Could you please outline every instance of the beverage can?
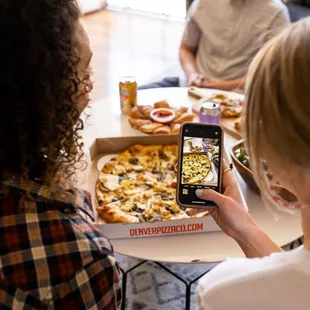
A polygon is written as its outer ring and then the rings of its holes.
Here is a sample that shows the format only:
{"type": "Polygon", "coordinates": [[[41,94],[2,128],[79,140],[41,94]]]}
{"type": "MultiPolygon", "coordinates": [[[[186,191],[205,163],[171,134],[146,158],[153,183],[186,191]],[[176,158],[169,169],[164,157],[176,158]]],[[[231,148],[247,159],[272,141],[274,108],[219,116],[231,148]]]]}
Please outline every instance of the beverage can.
{"type": "Polygon", "coordinates": [[[120,104],[122,113],[129,115],[136,106],[137,104],[137,83],[135,78],[131,76],[121,77],[119,84],[120,96],[120,104]]]}
{"type": "Polygon", "coordinates": [[[202,123],[215,124],[219,124],[221,115],[220,104],[212,101],[211,101],[208,100],[203,102],[200,108],[200,114],[199,112],[200,122],[202,123]]]}

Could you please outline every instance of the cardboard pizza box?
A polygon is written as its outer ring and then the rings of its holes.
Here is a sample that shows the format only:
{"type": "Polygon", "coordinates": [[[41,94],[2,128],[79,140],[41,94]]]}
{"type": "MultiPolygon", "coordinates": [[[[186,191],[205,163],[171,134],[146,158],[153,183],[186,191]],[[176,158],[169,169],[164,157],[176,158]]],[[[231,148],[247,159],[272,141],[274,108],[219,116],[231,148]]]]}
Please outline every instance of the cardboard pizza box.
{"type": "MultiPolygon", "coordinates": [[[[150,237],[168,235],[187,234],[213,232],[221,230],[210,216],[199,218],[182,219],[166,221],[133,223],[109,224],[104,223],[97,215],[97,225],[109,239],[118,239],[131,238],[150,237]]],[[[167,135],[163,136],[135,136],[127,137],[105,138],[97,138],[90,148],[90,156],[92,161],[90,177],[87,182],[88,186],[88,190],[90,190],[93,198],[93,205],[95,209],[97,206],[95,191],[95,185],[100,173],[100,169],[103,164],[99,162],[108,155],[121,153],[131,146],[136,144],[151,145],[162,144],[160,145],[178,144],[179,135],[167,135]]],[[[228,157],[227,152],[225,152],[225,158],[229,160],[228,157]]],[[[244,207],[247,208],[244,200],[244,207]]],[[[242,193],[239,188],[242,197],[242,193]]]]}

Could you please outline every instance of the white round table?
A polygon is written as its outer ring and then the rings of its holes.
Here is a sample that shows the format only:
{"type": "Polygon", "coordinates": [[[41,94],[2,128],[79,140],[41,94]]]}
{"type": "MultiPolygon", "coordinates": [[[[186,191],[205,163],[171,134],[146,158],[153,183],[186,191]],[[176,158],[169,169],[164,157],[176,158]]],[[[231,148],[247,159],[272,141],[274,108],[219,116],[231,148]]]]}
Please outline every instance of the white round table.
{"type": "MultiPolygon", "coordinates": [[[[225,260],[229,258],[245,256],[235,241],[228,237],[223,232],[214,232],[208,233],[185,235],[144,238],[123,239],[111,241],[116,252],[141,259],[155,261],[181,263],[188,263],[199,260],[202,262],[217,262],[225,260]]],[[[86,127],[84,131],[84,139],[87,147],[91,145],[96,137],[114,137],[121,136],[144,135],[132,129],[128,123],[127,116],[121,115],[120,108],[119,97],[115,96],[91,104],[90,116],[86,120],[86,127]]],[[[263,205],[261,198],[249,190],[239,175],[237,177],[239,182],[250,212],[254,219],[279,246],[284,246],[299,238],[302,234],[300,220],[300,216],[292,216],[284,214],[279,220],[276,220],[263,205]]],[[[138,92],[138,103],[144,105],[151,104],[164,99],[168,101],[172,106],[186,106],[191,107],[194,99],[188,97],[187,92],[187,88],[162,88],[160,89],[143,90],[138,92]]],[[[94,181],[85,181],[82,187],[94,194],[94,181]]],[[[228,135],[225,135],[225,142],[228,149],[238,141],[228,135]]]]}

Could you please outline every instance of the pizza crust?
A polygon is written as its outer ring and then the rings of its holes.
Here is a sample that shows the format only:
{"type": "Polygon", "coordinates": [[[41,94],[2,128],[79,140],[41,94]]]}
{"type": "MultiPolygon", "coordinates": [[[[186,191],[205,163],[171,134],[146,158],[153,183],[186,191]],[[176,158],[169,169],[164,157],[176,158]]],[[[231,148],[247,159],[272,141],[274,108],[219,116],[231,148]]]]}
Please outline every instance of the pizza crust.
{"type": "Polygon", "coordinates": [[[106,223],[114,223],[112,224],[121,223],[135,223],[140,222],[138,218],[127,213],[119,209],[108,206],[104,207],[97,207],[97,211],[100,217],[104,219],[106,223]]]}

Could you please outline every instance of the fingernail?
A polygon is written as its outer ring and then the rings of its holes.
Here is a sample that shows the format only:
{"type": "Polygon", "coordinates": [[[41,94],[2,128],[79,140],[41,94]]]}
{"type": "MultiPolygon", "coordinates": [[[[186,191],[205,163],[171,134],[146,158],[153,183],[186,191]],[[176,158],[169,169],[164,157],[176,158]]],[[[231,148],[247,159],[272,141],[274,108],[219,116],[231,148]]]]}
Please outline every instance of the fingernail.
{"type": "Polygon", "coordinates": [[[203,194],[203,190],[201,189],[197,189],[195,193],[197,197],[201,197],[203,194]]]}

